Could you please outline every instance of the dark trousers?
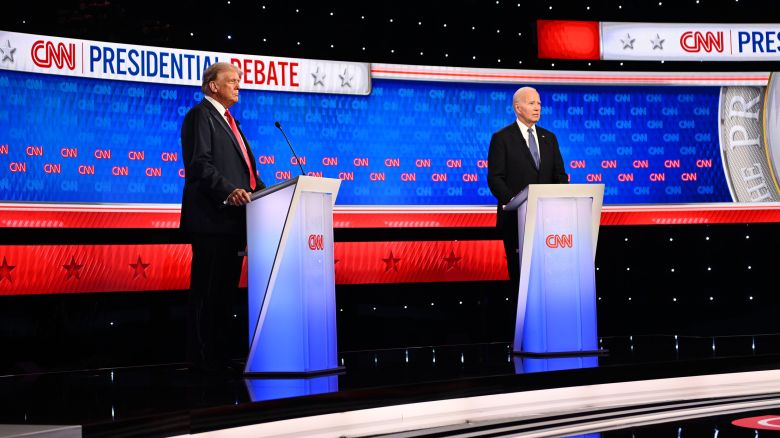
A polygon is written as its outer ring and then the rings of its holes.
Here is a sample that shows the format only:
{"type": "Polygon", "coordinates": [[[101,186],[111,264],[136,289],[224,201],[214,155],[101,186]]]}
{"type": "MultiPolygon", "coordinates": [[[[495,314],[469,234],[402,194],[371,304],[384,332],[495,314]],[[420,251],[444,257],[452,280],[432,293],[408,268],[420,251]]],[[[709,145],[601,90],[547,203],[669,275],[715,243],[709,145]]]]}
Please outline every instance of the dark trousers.
{"type": "Polygon", "coordinates": [[[509,296],[515,299],[518,292],[520,272],[519,263],[519,253],[518,251],[519,241],[516,222],[510,224],[504,223],[501,230],[507,262],[507,266],[509,277],[509,282],[507,291],[511,294],[509,296]]]}
{"type": "Polygon", "coordinates": [[[231,304],[238,295],[238,284],[240,277],[243,259],[237,254],[246,248],[245,236],[190,234],[193,254],[190,281],[190,292],[188,302],[188,360],[198,367],[207,368],[225,366],[230,358],[228,348],[233,342],[232,337],[244,334],[231,332],[232,320],[231,304]]]}

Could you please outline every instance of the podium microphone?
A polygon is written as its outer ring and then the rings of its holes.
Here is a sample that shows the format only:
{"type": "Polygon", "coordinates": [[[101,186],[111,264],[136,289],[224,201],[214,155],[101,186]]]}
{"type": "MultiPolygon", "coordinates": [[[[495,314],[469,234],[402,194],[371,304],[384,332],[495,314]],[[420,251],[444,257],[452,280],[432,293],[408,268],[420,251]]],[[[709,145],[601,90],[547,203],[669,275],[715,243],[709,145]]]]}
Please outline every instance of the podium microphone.
{"type": "Polygon", "coordinates": [[[286,134],[282,128],[280,123],[279,121],[275,121],[275,127],[278,128],[284,137],[287,143],[301,170],[301,175],[306,175],[299,158],[298,157],[293,148],[289,139],[286,134]]]}

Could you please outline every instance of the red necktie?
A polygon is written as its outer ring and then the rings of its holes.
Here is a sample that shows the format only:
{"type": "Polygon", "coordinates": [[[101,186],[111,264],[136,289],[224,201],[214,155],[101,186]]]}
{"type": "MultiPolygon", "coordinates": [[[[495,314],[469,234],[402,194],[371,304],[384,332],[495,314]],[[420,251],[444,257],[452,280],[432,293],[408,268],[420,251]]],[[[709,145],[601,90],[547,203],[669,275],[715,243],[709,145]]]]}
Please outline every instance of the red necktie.
{"type": "Polygon", "coordinates": [[[230,127],[240,147],[247,166],[248,166],[250,177],[250,187],[253,191],[256,187],[256,179],[253,168],[250,161],[247,149],[244,143],[241,135],[238,129],[234,119],[227,108],[224,114],[228,121],[230,127]]]}

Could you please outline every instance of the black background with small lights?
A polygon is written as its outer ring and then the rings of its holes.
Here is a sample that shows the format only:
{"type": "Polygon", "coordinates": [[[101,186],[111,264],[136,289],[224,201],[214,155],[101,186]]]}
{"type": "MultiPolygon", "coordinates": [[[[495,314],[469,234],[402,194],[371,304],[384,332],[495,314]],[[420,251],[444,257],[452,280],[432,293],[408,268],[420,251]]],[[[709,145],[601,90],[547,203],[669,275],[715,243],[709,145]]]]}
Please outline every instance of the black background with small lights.
{"type": "MultiPolygon", "coordinates": [[[[673,71],[778,71],[779,62],[642,62],[537,60],[535,20],[554,19],[606,21],[771,23],[780,20],[780,9],[774,1],[741,0],[591,1],[414,1],[375,2],[229,1],[170,2],[97,0],[50,3],[31,1],[5,3],[0,10],[0,30],[145,45],[278,56],[401,64],[552,70],[673,71]]],[[[780,349],[780,345],[755,341],[758,335],[780,333],[777,315],[780,302],[777,279],[780,236],[777,223],[753,224],[601,227],[598,246],[597,275],[599,333],[615,352],[634,352],[635,340],[657,335],[701,337],[704,350],[709,350],[710,337],[732,341],[734,355],[780,349]]],[[[13,372],[158,363],[183,361],[185,293],[165,292],[0,297],[0,372],[13,372]]],[[[503,282],[337,286],[339,351],[381,348],[485,342],[510,342],[513,335],[516,299],[503,282]]],[[[0,244],[182,242],[176,230],[20,230],[0,237],[0,244]]],[[[499,239],[493,228],[421,230],[336,230],[336,241],[440,240],[499,239]]],[[[246,296],[236,297],[234,327],[243,335],[246,325],[246,296]]],[[[245,350],[243,337],[237,337],[234,347],[237,357],[245,350]]]]}
{"type": "Polygon", "coordinates": [[[589,0],[571,1],[549,0],[532,1],[514,0],[395,1],[391,2],[359,1],[221,0],[188,2],[81,0],[51,3],[36,1],[6,2],[0,15],[0,27],[4,30],[123,43],[265,55],[385,63],[498,68],[525,68],[549,70],[578,70],[763,71],[776,70],[777,63],[757,62],[640,62],[536,60],[536,19],[549,19],[604,21],[773,23],[780,21],[780,8],[772,0],[589,0]]]}

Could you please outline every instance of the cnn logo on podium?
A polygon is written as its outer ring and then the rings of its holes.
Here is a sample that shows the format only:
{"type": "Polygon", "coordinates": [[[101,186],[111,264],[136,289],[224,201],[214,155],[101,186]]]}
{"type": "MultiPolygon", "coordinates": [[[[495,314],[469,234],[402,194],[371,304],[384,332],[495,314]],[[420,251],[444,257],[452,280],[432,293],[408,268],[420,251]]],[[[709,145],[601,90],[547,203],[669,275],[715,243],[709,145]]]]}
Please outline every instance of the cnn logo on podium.
{"type": "Polygon", "coordinates": [[[310,234],[308,237],[308,246],[310,250],[324,250],[324,236],[321,234],[310,234]]]}
{"type": "Polygon", "coordinates": [[[572,248],[574,243],[572,234],[550,234],[546,236],[545,242],[547,247],[555,249],[556,248],[572,248]]]}

